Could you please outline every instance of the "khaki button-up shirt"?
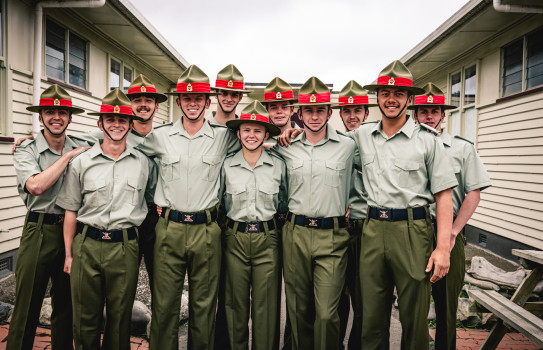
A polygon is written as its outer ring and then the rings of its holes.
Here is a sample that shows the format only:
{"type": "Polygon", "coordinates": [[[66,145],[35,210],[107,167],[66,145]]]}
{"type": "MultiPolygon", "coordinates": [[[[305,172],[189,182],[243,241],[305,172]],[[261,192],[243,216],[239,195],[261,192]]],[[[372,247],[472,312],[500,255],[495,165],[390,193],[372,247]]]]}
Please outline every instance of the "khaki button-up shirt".
{"type": "Polygon", "coordinates": [[[282,147],[276,144],[272,149],[284,158],[287,166],[288,192],[288,208],[291,213],[313,217],[333,217],[345,215],[348,204],[355,147],[355,143],[347,137],[340,134],[328,124],[325,137],[316,145],[308,142],[304,132],[292,140],[292,144],[288,147],[282,147]]]}
{"type": "Polygon", "coordinates": [[[65,153],[79,147],[88,146],[88,143],[75,137],[67,135],[61,155],[56,152],[50,148],[44,136],[43,131],[38,134],[34,140],[27,140],[17,147],[14,156],[14,165],[17,176],[17,188],[20,195],[28,210],[42,213],[59,214],[63,214],[64,210],[55,204],[56,198],[62,186],[64,179],[64,174],[59,177],[55,184],[38,196],[35,196],[28,193],[25,186],[28,179],[32,176],[40,173],[49,167],[61,157],[65,153]]]}
{"type": "Polygon", "coordinates": [[[144,196],[146,188],[156,181],[150,173],[152,168],[151,161],[141,152],[128,145],[124,151],[117,160],[109,157],[102,150],[100,143],[96,143],[92,148],[73,159],[69,167],[64,184],[57,198],[56,204],[65,209],[78,212],[77,220],[85,224],[104,230],[118,230],[140,225],[146,217],[147,207],[144,196]]]}
{"type": "Polygon", "coordinates": [[[267,221],[272,219],[277,211],[286,212],[286,167],[283,159],[264,151],[254,167],[250,167],[240,150],[234,155],[227,158],[223,164],[222,177],[225,188],[225,203],[228,217],[233,220],[243,222],[267,221]]]}
{"type": "Polygon", "coordinates": [[[218,200],[220,185],[220,174],[223,161],[228,153],[239,150],[239,142],[234,133],[224,126],[212,126],[205,121],[200,129],[192,138],[186,131],[180,119],[173,124],[169,124],[155,128],[144,139],[143,143],[137,147],[150,156],[155,156],[159,166],[159,175],[154,200],[157,205],[183,212],[198,212],[212,207],[218,204],[218,200]]]}
{"type": "MultiPolygon", "coordinates": [[[[458,182],[458,186],[452,189],[452,193],[454,212],[454,216],[456,216],[467,194],[471,191],[479,189],[483,190],[492,185],[491,184],[489,176],[482,162],[475,149],[474,145],[467,141],[457,137],[453,138],[447,131],[443,131],[440,136],[446,151],[451,158],[453,170],[458,182]]],[[[430,207],[432,215],[435,219],[435,204],[430,207]]]]}
{"type": "Polygon", "coordinates": [[[363,124],[357,129],[349,133],[357,143],[361,156],[364,187],[368,194],[368,205],[373,207],[390,208],[401,208],[425,206],[435,201],[433,194],[457,186],[457,181],[452,168],[451,162],[439,138],[433,134],[421,129],[419,125],[415,124],[412,118],[408,117],[407,121],[397,133],[389,137],[382,131],[381,121],[376,124],[363,124]]]}
{"type": "Polygon", "coordinates": [[[349,218],[357,220],[360,219],[365,219],[367,215],[367,194],[364,188],[362,178],[362,169],[359,156],[355,156],[351,182],[352,183],[350,193],[350,203],[351,209],[349,218]]]}

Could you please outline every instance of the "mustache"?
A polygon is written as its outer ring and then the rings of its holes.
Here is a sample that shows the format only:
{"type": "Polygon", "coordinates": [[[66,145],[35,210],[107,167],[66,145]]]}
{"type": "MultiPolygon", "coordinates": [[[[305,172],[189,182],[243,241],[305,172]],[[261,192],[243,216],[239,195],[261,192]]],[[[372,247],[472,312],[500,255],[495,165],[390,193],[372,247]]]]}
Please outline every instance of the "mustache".
{"type": "Polygon", "coordinates": [[[142,106],[138,108],[137,111],[138,112],[147,112],[151,111],[151,109],[145,106],[142,106]]]}

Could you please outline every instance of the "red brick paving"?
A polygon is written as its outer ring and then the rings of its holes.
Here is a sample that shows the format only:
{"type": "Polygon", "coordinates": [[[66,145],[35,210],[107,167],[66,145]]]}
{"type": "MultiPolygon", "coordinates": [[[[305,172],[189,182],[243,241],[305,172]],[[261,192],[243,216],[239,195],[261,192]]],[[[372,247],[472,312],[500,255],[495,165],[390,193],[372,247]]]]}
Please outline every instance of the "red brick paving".
{"type": "MultiPolygon", "coordinates": [[[[488,331],[469,329],[457,329],[457,350],[472,350],[479,349],[488,335],[488,331]]],[[[497,349],[500,350],[536,350],[541,348],[520,333],[508,333],[503,339],[497,349]]],[[[33,349],[42,350],[50,350],[50,329],[38,328],[37,331],[33,349]]],[[[148,349],[148,342],[141,338],[131,337],[131,350],[141,350],[148,349]]],[[[9,325],[0,325],[0,350],[5,350],[6,346],[6,341],[9,325]]],[[[435,329],[430,329],[431,336],[435,337],[435,329]]]]}

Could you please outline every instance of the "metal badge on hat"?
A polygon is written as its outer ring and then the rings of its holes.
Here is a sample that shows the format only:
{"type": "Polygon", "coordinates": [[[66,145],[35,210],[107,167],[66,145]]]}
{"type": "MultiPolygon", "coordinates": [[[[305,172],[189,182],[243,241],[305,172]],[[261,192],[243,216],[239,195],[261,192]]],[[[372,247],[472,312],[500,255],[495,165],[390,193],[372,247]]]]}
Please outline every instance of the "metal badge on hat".
{"type": "Polygon", "coordinates": [[[192,92],[192,86],[190,83],[188,84],[186,90],[187,88],[187,92],[192,92]]]}
{"type": "Polygon", "coordinates": [[[316,101],[316,97],[313,93],[310,97],[310,103],[315,103],[316,101]]]}
{"type": "Polygon", "coordinates": [[[231,80],[229,80],[227,84],[227,87],[232,88],[233,86],[233,81],[231,80]]]}
{"type": "Polygon", "coordinates": [[[142,92],[146,92],[146,87],[145,86],[141,86],[140,92],[141,91],[142,92]]]}
{"type": "Polygon", "coordinates": [[[276,97],[276,99],[281,99],[282,97],[281,92],[277,92],[276,97]]]}
{"type": "Polygon", "coordinates": [[[55,99],[54,101],[54,105],[57,106],[61,105],[60,104],[60,103],[59,99],[55,99]]]}
{"type": "Polygon", "coordinates": [[[114,108],[113,112],[115,113],[119,113],[120,112],[120,108],[117,104],[114,108]]]}
{"type": "Polygon", "coordinates": [[[428,96],[427,101],[427,103],[433,103],[433,96],[429,95],[431,96],[428,96]]]}
{"type": "Polygon", "coordinates": [[[388,82],[388,85],[395,85],[395,79],[392,77],[391,77],[388,82]]]}
{"type": "Polygon", "coordinates": [[[348,103],[351,104],[355,101],[354,100],[353,96],[350,96],[348,99],[348,103]]]}

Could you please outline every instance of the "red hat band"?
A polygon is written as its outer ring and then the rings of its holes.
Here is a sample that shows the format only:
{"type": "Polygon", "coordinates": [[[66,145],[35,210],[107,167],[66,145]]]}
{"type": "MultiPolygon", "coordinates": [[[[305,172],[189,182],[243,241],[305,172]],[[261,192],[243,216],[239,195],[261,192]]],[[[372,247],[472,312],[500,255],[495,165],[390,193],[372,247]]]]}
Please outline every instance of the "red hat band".
{"type": "Polygon", "coordinates": [[[100,113],[105,113],[103,114],[112,113],[117,113],[128,114],[132,115],[132,108],[131,106],[117,105],[115,106],[102,104],[100,109],[100,113]]]}
{"type": "Polygon", "coordinates": [[[430,104],[440,104],[444,105],[445,103],[445,96],[437,95],[425,95],[421,96],[416,96],[415,99],[415,105],[430,104]]]}
{"type": "Polygon", "coordinates": [[[282,92],[268,92],[264,94],[264,102],[268,101],[269,100],[276,100],[289,99],[293,99],[294,97],[293,91],[284,91],[282,92]]]}
{"type": "Polygon", "coordinates": [[[377,85],[401,86],[412,87],[413,81],[410,79],[402,77],[401,77],[380,76],[377,80],[377,85]]]}
{"type": "Polygon", "coordinates": [[[131,88],[128,90],[128,94],[145,93],[155,93],[157,92],[156,88],[152,87],[141,86],[138,86],[131,88]]]}
{"type": "Polygon", "coordinates": [[[263,115],[257,114],[241,114],[239,120],[257,121],[269,123],[269,118],[263,115]]]}
{"type": "Polygon", "coordinates": [[[337,101],[341,104],[338,106],[347,106],[351,104],[368,104],[369,100],[368,96],[345,96],[343,97],[339,97],[339,101],[337,101]]]}
{"type": "Polygon", "coordinates": [[[70,100],[64,99],[63,99],[43,98],[41,100],[40,98],[39,106],[57,106],[72,107],[72,103],[70,100]]]}
{"type": "Polygon", "coordinates": [[[244,88],[244,82],[240,81],[236,81],[228,80],[230,81],[220,79],[216,79],[216,88],[220,88],[221,87],[226,88],[230,88],[243,90],[244,88]]]}
{"type": "Polygon", "coordinates": [[[300,94],[298,95],[299,103],[316,103],[314,104],[322,103],[326,103],[330,102],[330,92],[325,92],[327,93],[307,94],[300,94]]]}
{"type": "Polygon", "coordinates": [[[193,82],[195,83],[179,83],[178,82],[176,91],[177,93],[192,92],[210,93],[211,92],[209,83],[197,82],[193,82]]]}

